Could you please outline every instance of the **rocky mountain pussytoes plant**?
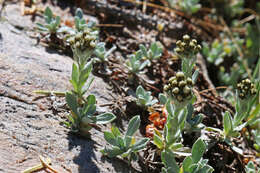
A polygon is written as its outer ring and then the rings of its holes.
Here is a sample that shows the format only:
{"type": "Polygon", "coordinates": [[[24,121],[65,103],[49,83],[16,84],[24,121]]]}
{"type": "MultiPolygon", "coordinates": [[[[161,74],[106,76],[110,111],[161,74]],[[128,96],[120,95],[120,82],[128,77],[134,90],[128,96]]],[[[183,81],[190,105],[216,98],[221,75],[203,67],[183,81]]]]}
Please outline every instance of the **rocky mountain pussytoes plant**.
{"type": "Polygon", "coordinates": [[[85,28],[84,31],[81,31],[72,36],[69,40],[72,49],[75,62],[72,67],[72,72],[70,81],[73,87],[73,91],[66,92],[66,101],[68,105],[71,110],[71,114],[69,116],[69,121],[67,125],[72,128],[72,132],[78,133],[83,136],[90,137],[89,130],[96,124],[104,124],[108,123],[112,121],[117,117],[111,113],[104,113],[99,115],[95,115],[96,109],[96,99],[94,95],[90,95],[85,98],[85,95],[89,88],[93,80],[93,78],[89,80],[89,77],[92,70],[92,61],[88,61],[93,53],[95,49],[97,41],[97,37],[98,31],[93,31],[89,28],[85,28]]]}
{"type": "Polygon", "coordinates": [[[103,42],[99,42],[96,47],[95,52],[94,50],[95,58],[94,60],[98,62],[105,63],[103,62],[108,62],[108,58],[110,54],[111,55],[113,52],[114,51],[116,50],[116,46],[114,46],[108,50],[106,50],[105,45],[105,43],[103,42]]]}
{"type": "Polygon", "coordinates": [[[129,55],[128,59],[129,58],[126,62],[126,67],[128,68],[129,72],[133,74],[137,74],[141,72],[142,72],[143,69],[149,64],[149,60],[143,60],[143,55],[141,50],[137,51],[135,54],[129,55]]]}
{"type": "Polygon", "coordinates": [[[163,49],[161,44],[157,42],[154,42],[154,44],[153,42],[148,50],[143,44],[139,45],[139,47],[143,55],[143,59],[145,59],[149,60],[149,62],[148,66],[150,66],[153,60],[155,60],[159,59],[162,55],[162,53],[163,49]]]}
{"type": "Polygon", "coordinates": [[[109,148],[105,147],[101,152],[109,157],[115,157],[119,155],[123,158],[127,158],[129,162],[138,160],[138,157],[137,152],[145,148],[149,140],[149,138],[143,138],[137,141],[136,142],[136,137],[134,137],[134,135],[137,131],[139,128],[141,120],[140,121],[140,116],[137,115],[132,118],[129,122],[125,135],[122,135],[118,128],[113,126],[112,125],[111,132],[104,132],[104,137],[107,142],[111,145],[112,145],[112,148],[109,148]]]}
{"type": "Polygon", "coordinates": [[[189,35],[184,35],[182,40],[178,40],[176,43],[177,47],[174,50],[178,57],[180,57],[182,60],[182,71],[186,74],[184,75],[191,78],[192,76],[192,71],[194,68],[196,60],[196,54],[201,50],[201,46],[197,43],[197,40],[193,39],[191,39],[189,35]]]}
{"type": "Polygon", "coordinates": [[[136,100],[136,104],[144,109],[146,109],[151,106],[158,102],[157,99],[153,99],[153,96],[152,96],[150,91],[145,91],[145,89],[140,85],[139,85],[136,90],[136,95],[137,99],[136,100]]]}
{"type": "Polygon", "coordinates": [[[238,90],[237,91],[237,96],[236,111],[233,119],[228,111],[224,115],[223,121],[224,129],[224,134],[226,138],[231,137],[238,137],[239,135],[239,131],[248,124],[248,121],[242,123],[244,119],[245,121],[249,115],[251,106],[250,106],[256,97],[257,91],[254,84],[248,79],[241,80],[243,81],[239,83],[237,85],[238,90]]]}
{"type": "Polygon", "coordinates": [[[48,33],[47,37],[53,37],[51,36],[56,35],[56,33],[58,30],[60,26],[60,22],[61,22],[60,16],[56,16],[56,17],[54,16],[52,10],[48,7],[47,7],[44,12],[44,14],[45,24],[37,23],[36,22],[37,28],[37,29],[41,31],[42,32],[48,33]]]}

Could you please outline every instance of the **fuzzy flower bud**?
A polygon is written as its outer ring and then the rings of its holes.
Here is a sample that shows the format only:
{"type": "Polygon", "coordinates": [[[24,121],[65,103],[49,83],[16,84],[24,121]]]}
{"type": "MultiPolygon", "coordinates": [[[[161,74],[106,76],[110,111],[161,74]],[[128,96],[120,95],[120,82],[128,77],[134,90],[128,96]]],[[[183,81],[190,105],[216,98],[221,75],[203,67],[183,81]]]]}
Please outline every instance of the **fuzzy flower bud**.
{"type": "Polygon", "coordinates": [[[243,80],[239,83],[237,84],[238,94],[239,98],[242,99],[246,99],[251,97],[255,95],[256,95],[257,91],[255,86],[249,79],[245,79],[243,80]]]}
{"type": "Polygon", "coordinates": [[[186,78],[183,72],[177,72],[175,76],[170,78],[168,84],[164,86],[164,90],[170,97],[171,98],[176,101],[180,103],[183,103],[189,101],[192,97],[192,89],[193,83],[191,79],[190,78],[186,78]]]}

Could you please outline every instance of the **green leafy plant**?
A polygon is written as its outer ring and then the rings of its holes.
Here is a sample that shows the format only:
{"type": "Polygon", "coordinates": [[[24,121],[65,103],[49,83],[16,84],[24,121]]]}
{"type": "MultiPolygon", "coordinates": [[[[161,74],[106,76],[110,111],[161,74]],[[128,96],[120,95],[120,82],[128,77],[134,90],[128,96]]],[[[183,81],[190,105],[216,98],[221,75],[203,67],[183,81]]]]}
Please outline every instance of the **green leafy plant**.
{"type": "Polygon", "coordinates": [[[187,106],[188,113],[187,116],[186,121],[187,123],[185,125],[185,129],[183,130],[190,132],[194,131],[198,131],[202,129],[204,127],[201,123],[203,119],[203,114],[201,114],[201,113],[195,116],[193,113],[194,112],[194,108],[192,104],[190,102],[187,106]]]}
{"type": "Polygon", "coordinates": [[[138,160],[138,157],[137,152],[145,148],[149,140],[149,138],[143,138],[137,142],[134,136],[134,135],[137,131],[139,128],[141,120],[140,121],[140,116],[137,115],[132,118],[129,122],[129,123],[128,127],[124,136],[120,133],[119,129],[113,126],[112,125],[111,132],[104,132],[104,137],[107,142],[112,145],[112,148],[107,148],[105,147],[101,152],[109,157],[115,157],[119,155],[123,158],[127,158],[130,163],[133,159],[134,161],[138,160]]]}
{"type": "Polygon", "coordinates": [[[68,105],[71,110],[71,114],[69,116],[69,121],[67,125],[72,128],[72,132],[78,133],[83,136],[90,137],[89,130],[96,124],[103,124],[108,123],[112,121],[117,117],[111,113],[106,113],[99,115],[95,115],[96,109],[96,99],[94,95],[90,95],[85,98],[85,95],[89,88],[93,80],[93,78],[89,80],[89,77],[92,70],[92,61],[88,61],[94,51],[96,44],[97,40],[97,36],[96,32],[86,28],[82,31],[81,31],[71,37],[69,41],[74,54],[74,59],[76,63],[73,63],[72,70],[71,79],[70,81],[73,87],[73,91],[66,92],[66,101],[68,105]]]}
{"type": "Polygon", "coordinates": [[[60,23],[60,16],[56,16],[56,17],[54,16],[52,10],[48,7],[47,7],[44,12],[45,24],[36,23],[37,27],[37,29],[43,32],[46,32],[50,35],[48,36],[55,35],[58,29],[59,29],[60,23]]]}
{"type": "Polygon", "coordinates": [[[224,115],[223,121],[224,127],[224,134],[226,137],[233,136],[231,137],[238,136],[238,131],[239,131],[249,123],[247,122],[246,122],[241,125],[241,124],[243,120],[248,118],[249,114],[251,111],[252,105],[256,98],[256,95],[257,91],[254,84],[248,79],[244,79],[246,80],[242,80],[242,82],[237,85],[238,88],[237,95],[236,112],[233,119],[228,111],[224,115]]]}
{"type": "Polygon", "coordinates": [[[259,173],[260,170],[259,170],[255,167],[253,162],[251,161],[249,161],[245,168],[245,172],[248,173],[259,173]]]}
{"type": "Polygon", "coordinates": [[[137,96],[136,104],[141,107],[145,109],[146,109],[151,106],[158,102],[156,99],[153,99],[153,96],[152,96],[150,91],[145,91],[145,89],[140,85],[139,85],[136,90],[136,98],[137,96]]]}
{"type": "Polygon", "coordinates": [[[82,9],[78,8],[77,7],[75,14],[74,21],[75,19],[75,27],[77,32],[82,31],[86,28],[91,28],[95,26],[96,25],[95,22],[91,21],[90,20],[87,24],[86,21],[83,17],[83,13],[82,9]]]}
{"type": "Polygon", "coordinates": [[[187,156],[184,160],[181,167],[178,166],[175,160],[175,156],[173,152],[170,150],[164,150],[161,155],[162,161],[165,167],[162,168],[162,172],[165,173],[210,173],[214,171],[214,169],[206,163],[208,163],[208,161],[207,159],[203,159],[202,157],[206,150],[206,145],[202,139],[199,139],[193,144],[192,149],[191,156],[187,156]]]}
{"type": "Polygon", "coordinates": [[[140,50],[138,51],[134,54],[130,55],[129,58],[126,63],[126,66],[130,72],[130,73],[134,74],[138,74],[139,73],[149,64],[149,60],[144,60],[143,62],[142,57],[143,59],[142,51],[140,50]]]}
{"type": "Polygon", "coordinates": [[[198,12],[198,11],[201,7],[201,4],[199,4],[199,0],[167,0],[170,6],[170,7],[175,8],[176,8],[176,6],[180,8],[180,10],[181,10],[186,13],[188,14],[192,14],[198,12]]]}
{"type": "Polygon", "coordinates": [[[162,53],[163,49],[160,43],[154,42],[154,44],[153,42],[148,50],[147,49],[145,46],[141,44],[139,47],[143,55],[143,59],[145,59],[149,60],[149,62],[148,66],[150,66],[152,61],[158,59],[162,56],[162,53]]]}
{"type": "Polygon", "coordinates": [[[219,68],[218,77],[219,80],[226,85],[230,85],[235,86],[235,85],[237,81],[240,77],[246,77],[244,75],[246,71],[244,67],[243,63],[237,52],[236,43],[237,43],[241,48],[244,43],[244,39],[240,38],[238,34],[233,34],[234,40],[237,42],[235,43],[228,37],[227,33],[221,33],[219,38],[215,39],[209,46],[207,43],[203,42],[203,47],[202,51],[203,55],[207,58],[207,61],[213,64],[219,68]],[[231,65],[230,63],[231,69],[229,70],[225,67],[224,62],[227,62],[231,60],[231,59],[235,59],[237,61],[231,65]]]}
{"type": "Polygon", "coordinates": [[[95,56],[96,56],[95,60],[99,62],[102,62],[103,63],[108,61],[108,56],[112,54],[112,53],[116,48],[116,46],[114,46],[108,50],[106,50],[105,45],[105,43],[103,42],[99,42],[101,43],[98,43],[94,52],[95,56]]]}

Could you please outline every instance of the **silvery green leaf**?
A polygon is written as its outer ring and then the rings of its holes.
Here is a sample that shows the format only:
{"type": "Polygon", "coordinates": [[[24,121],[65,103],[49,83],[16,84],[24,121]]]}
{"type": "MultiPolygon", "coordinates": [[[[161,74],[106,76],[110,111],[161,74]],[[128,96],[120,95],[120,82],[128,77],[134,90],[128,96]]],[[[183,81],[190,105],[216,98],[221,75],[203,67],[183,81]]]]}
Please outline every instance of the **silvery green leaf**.
{"type": "Polygon", "coordinates": [[[105,131],[104,134],[104,139],[110,144],[114,146],[117,146],[117,143],[116,138],[113,134],[113,133],[105,131]]]}
{"type": "Polygon", "coordinates": [[[96,99],[95,95],[92,95],[92,94],[88,96],[87,99],[87,104],[96,104],[96,99]]]}
{"type": "Polygon", "coordinates": [[[117,144],[121,150],[125,151],[126,149],[124,139],[120,136],[119,136],[115,139],[117,140],[117,144]]]}
{"type": "Polygon", "coordinates": [[[147,50],[145,46],[142,44],[140,44],[139,47],[142,52],[142,53],[145,57],[149,56],[147,54],[147,50]]]}
{"type": "Polygon", "coordinates": [[[136,60],[140,61],[141,60],[143,56],[142,55],[142,51],[140,50],[138,50],[135,55],[136,60]]]}
{"type": "Polygon", "coordinates": [[[79,16],[79,19],[82,19],[83,18],[83,14],[82,9],[78,8],[77,7],[75,14],[78,18],[79,16]]]}
{"type": "Polygon", "coordinates": [[[203,155],[206,150],[206,145],[203,140],[199,138],[193,145],[192,150],[192,158],[194,163],[198,163],[200,159],[201,159],[203,155]]]}
{"type": "Polygon", "coordinates": [[[192,80],[195,84],[196,83],[198,75],[199,75],[199,71],[200,70],[196,69],[192,76],[192,80]]]}
{"type": "Polygon", "coordinates": [[[144,138],[140,140],[133,145],[132,148],[133,151],[136,152],[140,150],[144,149],[149,141],[149,138],[144,138]]]}
{"type": "Polygon", "coordinates": [[[57,31],[57,33],[68,33],[70,35],[74,35],[75,34],[75,30],[67,26],[61,26],[57,31]]]}
{"type": "Polygon", "coordinates": [[[117,48],[114,44],[113,47],[109,49],[109,50],[105,52],[105,58],[107,58],[112,52],[116,50],[116,48],[117,48]]]}
{"type": "Polygon", "coordinates": [[[234,131],[240,131],[249,124],[247,123],[249,122],[246,122],[242,124],[236,127],[235,127],[234,131]]]}
{"type": "Polygon", "coordinates": [[[159,149],[163,149],[164,147],[164,143],[162,138],[155,133],[154,134],[153,138],[153,142],[159,149]]]}
{"type": "Polygon", "coordinates": [[[174,108],[169,99],[166,104],[166,109],[168,113],[168,115],[172,117],[173,115],[174,117],[174,108]]]}
{"type": "Polygon", "coordinates": [[[193,161],[191,157],[192,156],[187,156],[184,160],[182,164],[182,165],[184,172],[190,172],[190,167],[193,163],[193,161]]]}
{"type": "Polygon", "coordinates": [[[93,116],[93,115],[96,111],[96,105],[94,104],[85,104],[83,108],[83,112],[84,111],[82,116],[89,116],[89,118],[90,118],[94,121],[96,121],[96,116],[93,116]]]}
{"type": "Polygon", "coordinates": [[[51,9],[48,7],[47,7],[44,12],[46,24],[47,22],[49,24],[51,22],[53,14],[51,9]]]}
{"type": "Polygon", "coordinates": [[[150,61],[148,60],[146,60],[142,63],[141,64],[139,68],[139,72],[140,71],[149,64],[150,61]]]}
{"type": "Polygon", "coordinates": [[[144,91],[145,92],[143,87],[140,85],[139,85],[136,90],[136,94],[137,96],[140,95],[144,95],[144,91]]]}
{"type": "Polygon", "coordinates": [[[124,140],[124,144],[126,148],[129,148],[132,142],[133,138],[134,137],[126,136],[125,136],[124,140]]]}
{"type": "Polygon", "coordinates": [[[140,116],[138,115],[134,116],[129,122],[129,123],[125,136],[133,136],[133,135],[139,128],[141,120],[140,121],[140,116]]]}
{"type": "Polygon", "coordinates": [[[179,168],[175,160],[174,153],[170,150],[165,150],[161,153],[161,157],[163,164],[164,164],[167,171],[167,173],[179,173],[179,168]]]}
{"type": "Polygon", "coordinates": [[[101,150],[101,154],[102,152],[105,156],[106,155],[111,158],[114,157],[118,156],[116,155],[120,155],[125,152],[123,151],[119,148],[117,147],[113,147],[112,149],[104,148],[106,149],[101,150]]]}
{"type": "Polygon", "coordinates": [[[121,154],[121,157],[124,158],[129,156],[132,152],[131,148],[130,150],[129,148],[127,151],[121,154]]]}
{"type": "Polygon", "coordinates": [[[200,173],[211,173],[215,170],[210,166],[208,165],[204,165],[202,169],[201,167],[200,171],[199,169],[200,173]]]}
{"type": "Polygon", "coordinates": [[[72,111],[74,113],[77,115],[78,115],[78,110],[77,112],[78,106],[77,98],[73,93],[69,92],[66,92],[65,99],[66,97],[66,101],[69,107],[72,111]]]}
{"type": "Polygon", "coordinates": [[[116,117],[114,114],[110,113],[102,113],[104,114],[97,115],[96,118],[96,124],[106,124],[113,121],[116,117]]]}
{"type": "Polygon", "coordinates": [[[166,104],[167,100],[167,98],[164,94],[160,93],[159,96],[159,102],[164,105],[166,104]]]}
{"type": "Polygon", "coordinates": [[[113,125],[112,124],[111,131],[115,137],[117,137],[121,135],[121,134],[118,128],[113,125]]]}
{"type": "Polygon", "coordinates": [[[231,133],[233,130],[233,125],[231,116],[229,112],[227,111],[226,111],[223,118],[224,131],[225,135],[228,135],[230,131],[231,133]]]}
{"type": "Polygon", "coordinates": [[[48,29],[43,25],[39,23],[36,23],[37,27],[38,30],[43,31],[48,31],[48,29]]]}
{"type": "Polygon", "coordinates": [[[194,108],[192,104],[193,103],[189,103],[187,106],[188,113],[187,116],[187,120],[190,120],[192,117],[192,113],[193,115],[194,108]]]}
{"type": "Polygon", "coordinates": [[[257,171],[255,167],[253,162],[252,161],[248,162],[248,163],[245,168],[246,173],[257,173],[257,171]]]}

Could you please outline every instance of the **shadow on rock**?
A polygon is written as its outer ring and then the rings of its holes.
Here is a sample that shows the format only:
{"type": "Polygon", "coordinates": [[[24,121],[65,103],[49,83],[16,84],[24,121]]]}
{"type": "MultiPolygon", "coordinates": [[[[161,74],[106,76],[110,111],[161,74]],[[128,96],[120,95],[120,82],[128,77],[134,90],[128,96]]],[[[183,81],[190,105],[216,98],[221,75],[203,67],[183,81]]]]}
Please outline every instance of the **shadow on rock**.
{"type": "Polygon", "coordinates": [[[100,171],[96,164],[94,160],[97,160],[94,150],[95,145],[94,147],[95,142],[91,140],[85,139],[75,135],[76,134],[70,134],[68,135],[69,145],[69,150],[74,150],[75,153],[79,153],[73,158],[73,162],[79,166],[78,169],[78,173],[87,173],[85,172],[92,173],[100,173],[100,171]]]}
{"type": "Polygon", "coordinates": [[[101,161],[103,162],[107,162],[112,165],[115,171],[121,173],[136,173],[140,172],[135,169],[136,168],[130,167],[132,166],[128,164],[124,161],[116,157],[114,158],[109,158],[105,156],[102,156],[101,161]]]}

